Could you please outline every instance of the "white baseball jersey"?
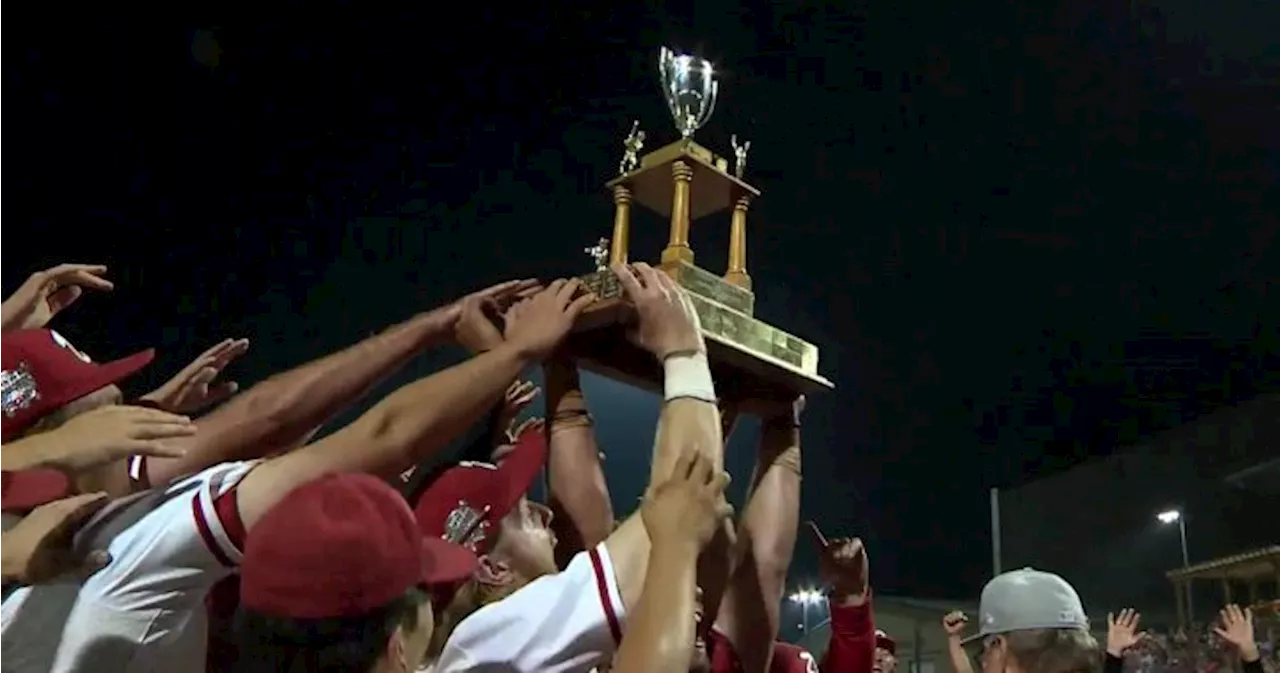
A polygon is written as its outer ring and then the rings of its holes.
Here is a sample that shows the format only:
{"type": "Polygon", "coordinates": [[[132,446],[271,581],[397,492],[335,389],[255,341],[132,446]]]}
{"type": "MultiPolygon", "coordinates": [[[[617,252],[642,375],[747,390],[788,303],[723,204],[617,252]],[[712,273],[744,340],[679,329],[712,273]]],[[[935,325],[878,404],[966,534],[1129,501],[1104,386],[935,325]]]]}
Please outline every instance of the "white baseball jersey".
{"type": "Polygon", "coordinates": [[[502,600],[483,607],[462,621],[450,636],[439,658],[429,670],[435,673],[451,673],[457,671],[539,673],[587,673],[611,657],[620,640],[624,621],[624,608],[613,567],[604,543],[593,549],[577,554],[563,572],[540,578],[502,600]]]}
{"type": "Polygon", "coordinates": [[[225,463],[171,484],[116,501],[92,518],[75,538],[76,549],[106,549],[112,557],[109,566],[86,578],[67,576],[49,584],[20,588],[4,599],[2,611],[2,643],[6,673],[71,673],[75,672],[162,673],[203,670],[205,653],[204,599],[212,585],[235,570],[241,557],[215,512],[213,499],[235,486],[255,462],[225,463]]]}

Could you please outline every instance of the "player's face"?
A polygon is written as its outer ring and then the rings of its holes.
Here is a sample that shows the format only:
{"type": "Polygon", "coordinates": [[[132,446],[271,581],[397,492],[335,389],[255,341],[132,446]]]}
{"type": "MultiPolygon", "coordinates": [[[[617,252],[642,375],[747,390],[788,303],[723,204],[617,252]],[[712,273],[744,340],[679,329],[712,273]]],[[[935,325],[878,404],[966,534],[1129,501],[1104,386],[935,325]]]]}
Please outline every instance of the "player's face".
{"type": "Polygon", "coordinates": [[[884,648],[877,647],[875,651],[875,657],[873,663],[873,673],[895,673],[897,664],[896,656],[888,650],[884,648]]]}
{"type": "Polygon", "coordinates": [[[403,640],[404,663],[403,670],[407,672],[426,670],[429,664],[427,660],[427,653],[434,628],[434,614],[430,600],[425,600],[418,608],[418,617],[416,628],[408,629],[402,626],[400,636],[403,640]]]}
{"type": "Polygon", "coordinates": [[[501,531],[496,549],[519,575],[528,580],[557,572],[554,554],[556,539],[550,528],[552,514],[549,508],[523,498],[502,521],[501,531]]]}

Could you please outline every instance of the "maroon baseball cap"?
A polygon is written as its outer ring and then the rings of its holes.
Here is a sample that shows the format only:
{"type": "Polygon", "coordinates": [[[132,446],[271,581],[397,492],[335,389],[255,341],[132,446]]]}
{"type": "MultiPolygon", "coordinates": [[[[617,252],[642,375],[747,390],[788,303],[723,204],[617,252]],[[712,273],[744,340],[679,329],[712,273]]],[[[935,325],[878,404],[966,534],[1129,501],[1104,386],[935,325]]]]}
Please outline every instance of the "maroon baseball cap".
{"type": "Polygon", "coordinates": [[[443,539],[458,543],[477,554],[484,554],[491,550],[497,538],[492,529],[504,517],[515,508],[531,487],[546,461],[548,448],[545,433],[530,427],[516,439],[512,448],[497,465],[488,463],[464,462],[442,473],[421,495],[415,508],[418,525],[424,537],[430,539],[443,539]]]}
{"type": "Polygon", "coordinates": [[[71,494],[71,485],[69,477],[61,471],[54,469],[30,469],[17,471],[0,471],[0,496],[3,501],[1,507],[4,512],[29,510],[47,503],[67,497],[71,494]]]}
{"type": "Polygon", "coordinates": [[[896,654],[896,641],[882,629],[876,629],[874,634],[875,638],[875,647],[889,651],[892,654],[896,654]]]}
{"type": "Polygon", "coordinates": [[[151,362],[155,351],[150,349],[107,363],[95,363],[54,330],[46,329],[33,329],[5,333],[0,339],[0,357],[3,363],[3,395],[2,440],[8,441],[29,428],[42,418],[64,406],[98,390],[126,379],[151,362]]]}
{"type": "Polygon", "coordinates": [[[417,528],[413,513],[401,495],[385,482],[366,474],[345,473],[326,476],[293,490],[258,521],[247,537],[241,569],[240,605],[263,614],[301,619],[310,619],[360,616],[389,603],[412,587],[448,585],[470,576],[478,565],[474,553],[440,538],[424,539],[417,528]]]}

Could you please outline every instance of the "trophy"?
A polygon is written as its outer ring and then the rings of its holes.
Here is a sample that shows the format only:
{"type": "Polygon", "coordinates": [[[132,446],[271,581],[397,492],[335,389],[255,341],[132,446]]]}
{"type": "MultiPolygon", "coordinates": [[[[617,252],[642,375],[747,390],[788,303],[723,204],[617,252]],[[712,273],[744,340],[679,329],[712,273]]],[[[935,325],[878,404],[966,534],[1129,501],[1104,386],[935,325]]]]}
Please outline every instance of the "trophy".
{"type": "MultiPolygon", "coordinates": [[[[615,205],[612,236],[585,250],[595,262],[595,271],[582,277],[584,284],[601,298],[580,317],[568,344],[584,367],[606,376],[661,391],[662,371],[658,362],[625,340],[625,330],[635,317],[610,266],[628,263],[632,202],[670,218],[669,237],[658,266],[688,292],[699,315],[717,387],[736,399],[791,401],[796,395],[834,388],[819,372],[817,347],[755,317],[752,282],[746,268],[746,225],[748,208],[761,192],[742,179],[750,142],[740,143],[733,137],[734,169],[730,172],[728,160],[695,142],[691,136],[711,118],[718,92],[715,69],[709,60],[663,48],[658,58],[661,87],[680,139],[637,158],[625,155],[619,175],[607,183],[615,205]],[[698,267],[688,239],[691,222],[729,210],[728,266],[723,275],[698,267]]],[[[629,141],[634,141],[640,122],[634,123],[629,141]]],[[[639,143],[626,142],[627,150],[639,143]]]]}

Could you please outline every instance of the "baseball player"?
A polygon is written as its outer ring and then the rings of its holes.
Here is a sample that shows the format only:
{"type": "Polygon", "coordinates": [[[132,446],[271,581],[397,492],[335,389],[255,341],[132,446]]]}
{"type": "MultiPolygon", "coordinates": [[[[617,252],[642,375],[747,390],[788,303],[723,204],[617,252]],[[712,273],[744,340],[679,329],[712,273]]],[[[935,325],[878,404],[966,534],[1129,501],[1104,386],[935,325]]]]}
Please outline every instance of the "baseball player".
{"type": "MultiPolygon", "coordinates": [[[[112,564],[86,579],[70,576],[35,587],[22,587],[5,598],[3,606],[3,644],[7,668],[21,672],[186,670],[204,660],[206,622],[202,600],[212,586],[238,568],[245,537],[262,515],[296,487],[333,472],[365,472],[391,477],[435,451],[497,400],[521,371],[545,357],[567,333],[578,313],[594,300],[576,281],[557,281],[533,297],[507,344],[452,368],[400,388],[347,427],[301,449],[269,460],[223,463],[155,489],[115,501],[87,523],[76,543],[110,553],[112,564]]],[[[46,340],[27,336],[17,349],[5,334],[4,372],[25,371],[24,396],[11,398],[6,385],[5,400],[29,400],[13,414],[30,420],[38,402],[58,390],[96,391],[111,386],[150,360],[149,353],[101,366],[58,344],[50,344],[48,331],[41,331],[46,340]]],[[[411,341],[404,326],[386,337],[411,341]]],[[[352,356],[377,361],[377,354],[361,350],[352,356]]],[[[458,311],[442,314],[446,333],[453,327],[444,319],[458,311]]],[[[487,297],[479,292],[466,300],[479,302],[487,297]]]]}
{"type": "MultiPolygon", "coordinates": [[[[524,438],[500,465],[466,463],[445,472],[421,495],[415,509],[423,533],[460,543],[477,553],[480,569],[441,603],[432,649],[435,672],[482,670],[551,673],[589,670],[607,661],[620,641],[627,610],[638,601],[649,560],[649,539],[639,514],[632,515],[601,543],[573,557],[563,571],[555,573],[554,540],[548,529],[548,510],[524,497],[546,458],[545,438],[524,438]]],[[[664,399],[655,444],[650,483],[659,483],[671,474],[685,447],[702,452],[715,472],[723,471],[723,449],[719,413],[701,334],[690,299],[666,275],[644,264],[613,268],[639,317],[635,340],[659,359],[664,369],[664,399]]]]}
{"type": "Polygon", "coordinates": [[[421,665],[435,624],[428,592],[434,587],[470,576],[476,566],[476,557],[462,547],[438,538],[423,538],[404,498],[387,483],[369,475],[347,473],[323,477],[295,490],[263,516],[247,540],[242,564],[241,611],[236,630],[237,650],[243,654],[234,669],[238,673],[293,671],[341,671],[355,673],[392,670],[415,671],[421,665]]]}

